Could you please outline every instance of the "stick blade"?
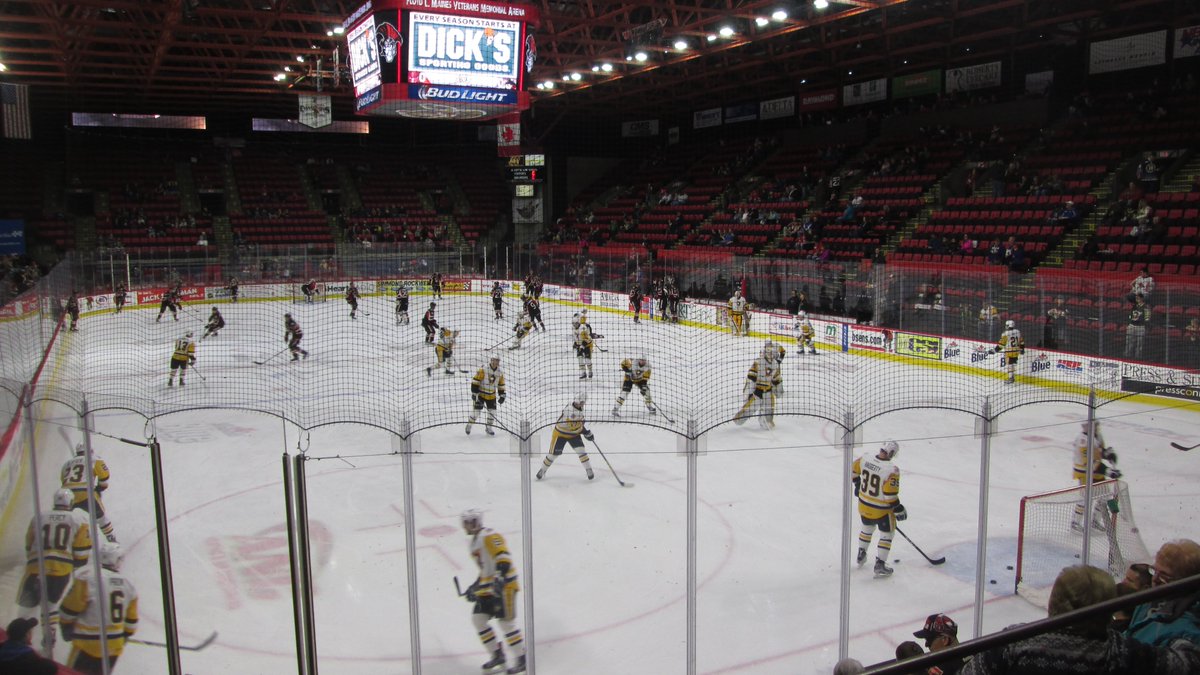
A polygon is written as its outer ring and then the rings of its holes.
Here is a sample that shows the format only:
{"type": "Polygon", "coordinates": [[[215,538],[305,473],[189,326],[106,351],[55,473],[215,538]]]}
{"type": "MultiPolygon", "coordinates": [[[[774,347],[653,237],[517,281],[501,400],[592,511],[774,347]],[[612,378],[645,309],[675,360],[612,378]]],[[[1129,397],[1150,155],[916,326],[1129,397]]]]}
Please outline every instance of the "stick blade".
{"type": "Polygon", "coordinates": [[[624,488],[630,488],[635,487],[635,484],[631,482],[622,482],[621,481],[620,486],[624,488]]]}
{"type": "Polygon", "coordinates": [[[940,557],[936,559],[932,559],[929,561],[932,565],[936,566],[944,564],[946,561],[946,557],[940,557]]]}
{"type": "Polygon", "coordinates": [[[1192,450],[1199,446],[1184,446],[1181,444],[1174,442],[1169,444],[1174,448],[1180,451],[1184,451],[1184,452],[1192,450]]]}

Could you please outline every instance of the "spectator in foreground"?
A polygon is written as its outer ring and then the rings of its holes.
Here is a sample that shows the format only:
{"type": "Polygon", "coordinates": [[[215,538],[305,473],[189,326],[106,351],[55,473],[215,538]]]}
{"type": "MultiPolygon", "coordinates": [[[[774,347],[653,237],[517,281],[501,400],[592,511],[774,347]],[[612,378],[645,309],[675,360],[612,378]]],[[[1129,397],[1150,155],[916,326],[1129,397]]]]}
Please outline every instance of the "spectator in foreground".
{"type": "MultiPolygon", "coordinates": [[[[1168,646],[1173,640],[1183,639],[1200,648],[1200,596],[1194,593],[1185,596],[1173,598],[1150,604],[1139,605],[1134,610],[1126,635],[1142,643],[1158,646],[1168,646]]],[[[1191,540],[1181,539],[1165,543],[1157,552],[1152,570],[1151,586],[1158,586],[1177,580],[1200,574],[1200,544],[1191,540]]]]}
{"type": "Polygon", "coordinates": [[[9,623],[6,630],[7,640],[0,645],[0,672],[9,673],[19,673],[23,675],[53,675],[59,669],[54,662],[37,654],[32,645],[32,629],[38,625],[37,618],[18,618],[9,623]]]}
{"type": "MultiPolygon", "coordinates": [[[[920,630],[913,633],[914,636],[925,641],[925,645],[929,652],[941,651],[958,645],[957,632],[958,626],[951,618],[944,614],[935,614],[927,617],[924,627],[920,630]]],[[[964,659],[952,659],[941,664],[937,668],[938,672],[945,675],[953,675],[962,671],[965,663],[964,659]]]]}
{"type": "MultiPolygon", "coordinates": [[[[964,675],[1065,675],[1078,673],[1181,675],[1198,672],[1200,665],[1200,649],[1185,640],[1175,640],[1170,647],[1154,648],[1108,630],[1110,615],[1102,614],[1095,617],[976,655],[961,671],[964,675]]],[[[1113,599],[1117,593],[1116,585],[1108,572],[1092,566],[1080,565],[1065,568],[1054,582],[1049,602],[1048,616],[1053,617],[1113,599]]]]}

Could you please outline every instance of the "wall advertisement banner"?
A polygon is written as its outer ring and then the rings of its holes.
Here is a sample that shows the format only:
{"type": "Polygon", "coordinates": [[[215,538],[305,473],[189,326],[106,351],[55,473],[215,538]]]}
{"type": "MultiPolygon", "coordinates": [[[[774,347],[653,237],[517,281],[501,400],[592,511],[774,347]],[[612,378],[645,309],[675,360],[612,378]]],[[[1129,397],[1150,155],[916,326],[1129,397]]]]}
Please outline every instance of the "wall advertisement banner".
{"type": "Polygon", "coordinates": [[[443,291],[450,292],[470,292],[470,279],[448,279],[443,282],[443,291]]]}
{"type": "Polygon", "coordinates": [[[759,105],[759,118],[762,120],[786,118],[795,116],[796,112],[796,97],[793,96],[779,98],[761,101],[759,105]]]}
{"type": "Polygon", "coordinates": [[[759,108],[759,104],[755,102],[750,102],[725,107],[724,118],[725,123],[729,124],[756,120],[758,115],[759,108]]]}
{"type": "Polygon", "coordinates": [[[813,111],[833,109],[838,106],[838,93],[836,89],[829,89],[827,90],[815,91],[801,94],[799,100],[799,110],[804,111],[813,111]]]}
{"type": "Polygon", "coordinates": [[[1042,95],[1052,86],[1054,79],[1054,70],[1048,70],[1026,74],[1025,79],[1025,91],[1028,93],[1042,95]]]}
{"type": "Polygon", "coordinates": [[[699,129],[720,126],[722,123],[722,107],[693,112],[693,129],[699,129]]]}
{"type": "Polygon", "coordinates": [[[1196,25],[1183,28],[1176,29],[1174,33],[1174,48],[1172,54],[1175,59],[1186,58],[1200,56],[1200,25],[1196,25]]]}
{"type": "Polygon", "coordinates": [[[617,310],[627,311],[629,308],[628,297],[622,294],[604,291],[592,291],[590,299],[590,304],[594,306],[617,310]]]}
{"type": "Polygon", "coordinates": [[[659,120],[654,119],[645,120],[626,122],[622,122],[622,137],[653,137],[659,135],[659,120]]]}
{"type": "Polygon", "coordinates": [[[862,349],[886,352],[890,350],[891,343],[890,332],[881,329],[854,325],[847,326],[846,349],[862,349]]]}
{"type": "Polygon", "coordinates": [[[1094,42],[1089,45],[1089,74],[1096,74],[1119,71],[1164,64],[1166,59],[1166,30],[1126,36],[1114,39],[1094,42]]]}
{"type": "Polygon", "coordinates": [[[231,294],[228,288],[223,286],[205,287],[205,299],[211,300],[214,299],[225,299],[231,297],[231,294]]]}
{"type": "Polygon", "coordinates": [[[942,337],[902,332],[895,332],[894,349],[897,354],[930,360],[941,360],[942,354],[942,337]]]}
{"type": "Polygon", "coordinates": [[[1200,386],[1163,384],[1127,378],[1122,377],[1120,386],[1122,392],[1150,394],[1193,401],[1200,401],[1200,386]]]}
{"type": "Polygon", "coordinates": [[[946,93],[975,90],[1000,86],[1002,82],[1002,69],[1000,60],[988,63],[960,68],[948,69],[946,77],[946,93]]]}
{"type": "Polygon", "coordinates": [[[20,219],[0,219],[0,255],[21,255],[26,252],[25,231],[25,221],[20,219]]]}
{"type": "Polygon", "coordinates": [[[886,77],[843,86],[842,105],[847,106],[863,104],[886,100],[887,96],[888,82],[886,77]]]}
{"type": "Polygon", "coordinates": [[[543,288],[543,296],[549,299],[552,299],[569,302],[576,302],[578,298],[577,290],[573,288],[557,286],[557,285],[546,284],[543,288]]]}
{"type": "Polygon", "coordinates": [[[929,94],[936,94],[941,92],[942,80],[942,72],[939,68],[925,71],[894,77],[891,84],[893,99],[897,99],[929,94]]]}

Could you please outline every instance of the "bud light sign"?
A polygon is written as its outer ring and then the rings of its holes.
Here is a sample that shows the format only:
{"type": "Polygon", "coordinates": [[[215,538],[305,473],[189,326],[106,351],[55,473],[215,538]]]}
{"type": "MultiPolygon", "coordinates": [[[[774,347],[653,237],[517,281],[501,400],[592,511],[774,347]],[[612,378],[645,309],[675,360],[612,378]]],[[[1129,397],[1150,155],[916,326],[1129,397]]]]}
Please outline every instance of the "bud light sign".
{"type": "Polygon", "coordinates": [[[409,15],[410,27],[408,46],[408,83],[413,84],[448,85],[516,91],[520,72],[521,22],[477,17],[443,15],[412,11],[409,15]]]}
{"type": "Polygon", "coordinates": [[[420,100],[469,103],[496,105],[514,105],[518,102],[516,92],[473,89],[465,87],[430,85],[409,85],[409,98],[420,100]]]}

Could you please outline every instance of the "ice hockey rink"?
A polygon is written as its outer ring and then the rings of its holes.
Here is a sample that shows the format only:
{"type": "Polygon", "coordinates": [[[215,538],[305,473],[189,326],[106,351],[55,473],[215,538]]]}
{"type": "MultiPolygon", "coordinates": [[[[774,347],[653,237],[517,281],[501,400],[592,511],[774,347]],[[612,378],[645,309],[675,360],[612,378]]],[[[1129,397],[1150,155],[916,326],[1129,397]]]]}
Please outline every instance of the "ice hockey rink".
{"type": "MultiPolygon", "coordinates": [[[[656,370],[650,386],[664,414],[708,405],[734,415],[746,370],[763,339],[712,336],[711,362],[696,364],[694,342],[713,331],[650,323],[634,327],[627,317],[592,312],[594,329],[610,336],[595,360],[595,380],[578,382],[570,356],[570,316],[577,308],[545,302],[547,333],[531,335],[520,351],[500,350],[512,401],[526,409],[560,411],[577,391],[587,391],[589,426],[619,476],[634,487],[622,488],[592,447],[592,482],[569,450],[533,488],[533,533],[521,531],[520,462],[510,433],[466,435],[460,421],[421,431],[413,464],[418,588],[407,583],[401,462],[388,431],[360,424],[323,425],[306,432],[269,414],[212,408],[172,413],[147,422],[141,415],[106,408],[95,415],[95,448],[113,471],[105,502],[127,554],[123,570],[141,589],[140,639],[163,641],[163,614],[147,451],[115,440],[155,435],[162,442],[181,642],[193,646],[216,631],[215,642],[182,656],[188,674],[293,672],[296,664],[281,467],[283,453],[305,452],[320,672],[349,675],[412,672],[408,593],[419,596],[422,672],[475,674],[486,657],[470,621],[470,605],[454,593],[454,576],[466,585],[476,576],[457,514],[469,507],[483,509],[486,524],[505,535],[519,568],[532,561],[533,624],[537,672],[661,674],[686,672],[686,464],[675,433],[631,422],[648,419],[635,390],[617,420],[608,415],[620,387],[619,359],[645,354],[656,370]],[[524,560],[524,542],[532,535],[533,560],[524,560]]],[[[779,416],[775,430],[725,424],[708,431],[698,463],[699,529],[698,663],[700,673],[825,673],[837,662],[844,470],[840,427],[819,417],[779,416]]],[[[207,305],[189,307],[178,322],[155,323],[150,309],[90,317],[59,346],[67,363],[56,384],[87,391],[152,390],[165,408],[204,404],[208,397],[232,397],[253,378],[255,408],[285,410],[299,401],[338,420],[383,400],[401,418],[413,404],[447,410],[446,420],[467,411],[469,373],[424,375],[433,358],[418,324],[425,298],[414,298],[411,325],[397,327],[387,298],[368,298],[353,323],[343,302],[220,305],[229,327],[199,345],[200,373],[189,374],[186,389],[165,387],[170,344],[183,329],[200,330],[207,305]],[[380,368],[420,373],[410,390],[339,395],[324,383],[350,382],[380,368]],[[291,364],[282,356],[254,366],[281,346],[283,311],[297,313],[312,358],[291,364]]],[[[975,417],[961,411],[914,409],[883,414],[865,422],[856,454],[868,453],[889,437],[900,443],[901,499],[911,516],[901,527],[927,554],[948,560],[935,568],[898,536],[891,555],[894,576],[875,579],[869,565],[851,571],[850,654],[867,664],[886,659],[934,612],[953,616],[963,639],[972,636],[981,466],[975,417]]],[[[1067,402],[1020,406],[998,417],[990,467],[987,556],[983,633],[1042,616],[1041,610],[1012,593],[1020,497],[1071,485],[1072,444],[1087,409],[1067,402]]],[[[1200,494],[1200,454],[1172,450],[1170,441],[1199,442],[1197,409],[1148,398],[1107,403],[1099,411],[1104,439],[1118,452],[1143,540],[1152,552],[1167,539],[1198,536],[1191,523],[1200,494]]],[[[783,373],[788,400],[820,406],[825,378],[854,378],[862,391],[883,395],[924,367],[900,363],[860,364],[866,358],[837,352],[800,357],[787,339],[783,373]]],[[[506,321],[492,322],[490,303],[483,297],[449,296],[439,303],[445,324],[461,330],[459,365],[472,372],[510,329],[517,301],[509,299],[506,321]]],[[[46,402],[38,437],[66,457],[79,436],[73,412],[46,402]]],[[[131,644],[116,673],[166,672],[163,649],[131,644]]],[[[973,393],[1035,386],[940,372],[973,393]]],[[[535,436],[535,471],[550,439],[545,428],[535,436]]],[[[501,426],[516,424],[501,408],[501,426]]]]}

